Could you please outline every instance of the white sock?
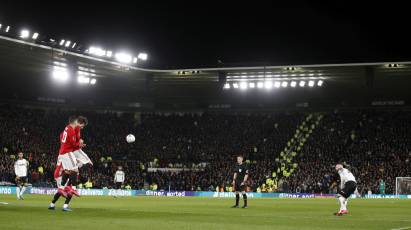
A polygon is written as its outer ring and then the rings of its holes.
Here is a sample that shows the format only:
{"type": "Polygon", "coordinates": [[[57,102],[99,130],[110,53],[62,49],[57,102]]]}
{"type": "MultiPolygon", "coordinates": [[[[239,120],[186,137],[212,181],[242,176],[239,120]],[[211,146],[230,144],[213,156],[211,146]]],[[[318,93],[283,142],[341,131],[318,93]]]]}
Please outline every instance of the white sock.
{"type": "Polygon", "coordinates": [[[68,208],[68,204],[64,204],[63,207],[64,208],[68,208]]]}
{"type": "Polygon", "coordinates": [[[55,204],[54,203],[50,203],[49,207],[50,206],[51,207],[55,207],[55,204]]]}
{"type": "Polygon", "coordinates": [[[342,196],[339,197],[340,205],[340,211],[346,210],[346,206],[345,203],[346,205],[345,201],[346,203],[346,198],[345,198],[342,196]]]}
{"type": "Polygon", "coordinates": [[[26,189],[26,188],[24,185],[21,190],[20,195],[21,197],[23,195],[26,189]]]}
{"type": "Polygon", "coordinates": [[[18,186],[17,188],[16,186],[16,190],[17,198],[20,198],[20,187],[18,186]]]}

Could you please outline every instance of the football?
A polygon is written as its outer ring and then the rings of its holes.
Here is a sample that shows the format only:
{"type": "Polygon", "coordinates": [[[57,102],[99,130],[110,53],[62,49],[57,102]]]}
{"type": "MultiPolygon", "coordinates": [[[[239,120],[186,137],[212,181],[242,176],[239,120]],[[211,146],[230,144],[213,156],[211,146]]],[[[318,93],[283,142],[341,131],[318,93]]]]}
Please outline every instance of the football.
{"type": "Polygon", "coordinates": [[[135,136],[133,134],[129,134],[128,136],[127,134],[126,140],[128,143],[132,143],[135,142],[135,136]]]}

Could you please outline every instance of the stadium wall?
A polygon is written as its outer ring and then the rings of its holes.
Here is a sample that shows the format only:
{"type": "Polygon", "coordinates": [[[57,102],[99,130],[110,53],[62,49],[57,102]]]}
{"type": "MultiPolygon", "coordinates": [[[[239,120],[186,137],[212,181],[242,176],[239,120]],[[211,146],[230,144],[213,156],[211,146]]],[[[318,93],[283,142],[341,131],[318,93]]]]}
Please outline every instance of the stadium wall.
{"type": "MultiPolygon", "coordinates": [[[[85,196],[148,196],[171,197],[201,197],[224,198],[234,198],[235,194],[231,192],[220,192],[198,191],[161,191],[139,190],[126,190],[104,189],[78,189],[80,195],[85,196]]],[[[322,194],[300,193],[248,193],[248,198],[335,198],[335,194],[322,194]]],[[[29,187],[25,193],[30,194],[52,195],[57,192],[57,188],[49,188],[29,187]]],[[[373,199],[390,199],[394,198],[405,199],[411,199],[411,195],[376,194],[366,195],[362,198],[373,199]]],[[[6,186],[0,186],[0,194],[16,194],[16,187],[6,186]]]]}

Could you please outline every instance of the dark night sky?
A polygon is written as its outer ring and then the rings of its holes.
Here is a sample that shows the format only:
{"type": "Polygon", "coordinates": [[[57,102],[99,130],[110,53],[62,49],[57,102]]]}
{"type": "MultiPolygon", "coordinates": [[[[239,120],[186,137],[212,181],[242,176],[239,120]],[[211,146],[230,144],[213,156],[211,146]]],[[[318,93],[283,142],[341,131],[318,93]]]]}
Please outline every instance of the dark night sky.
{"type": "Polygon", "coordinates": [[[89,6],[85,3],[76,3],[72,1],[55,1],[48,4],[39,2],[27,4],[3,1],[0,7],[0,23],[9,24],[16,28],[28,28],[55,38],[68,38],[88,46],[94,44],[113,50],[124,49],[134,51],[143,50],[150,54],[150,59],[146,66],[163,68],[215,67],[218,59],[230,66],[331,63],[411,60],[411,52],[410,17],[405,6],[390,2],[376,9],[369,6],[334,4],[312,4],[307,1],[289,6],[266,2],[250,1],[245,2],[233,1],[225,4],[208,2],[208,5],[189,3],[161,3],[125,2],[115,4],[111,1],[107,4],[95,2],[89,6]]]}

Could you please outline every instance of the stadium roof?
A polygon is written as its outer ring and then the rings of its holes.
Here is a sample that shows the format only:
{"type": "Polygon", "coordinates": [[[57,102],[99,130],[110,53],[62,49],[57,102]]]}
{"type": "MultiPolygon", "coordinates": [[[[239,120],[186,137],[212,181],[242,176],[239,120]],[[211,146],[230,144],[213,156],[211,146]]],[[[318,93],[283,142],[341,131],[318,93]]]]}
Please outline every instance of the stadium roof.
{"type": "MultiPolygon", "coordinates": [[[[36,83],[24,85],[22,81],[31,82],[41,78],[41,82],[45,82],[45,77],[50,75],[56,63],[66,63],[72,74],[81,69],[90,70],[97,80],[99,92],[105,95],[114,95],[106,98],[112,101],[125,101],[125,105],[132,103],[143,104],[148,103],[150,108],[154,108],[161,104],[179,108],[191,103],[194,107],[209,107],[213,105],[232,105],[242,100],[241,104],[270,104],[274,101],[273,96],[283,100],[291,100],[291,104],[308,101],[312,98],[324,98],[325,92],[328,98],[334,98],[340,101],[345,97],[359,97],[363,94],[376,96],[381,95],[381,100],[392,96],[395,99],[407,98],[409,94],[408,86],[411,78],[411,62],[400,62],[331,64],[305,65],[231,67],[186,69],[148,69],[82,54],[7,37],[0,36],[0,67],[3,82],[17,82],[3,85],[18,92],[20,88],[30,91],[30,86],[36,87],[36,83]],[[224,82],[261,81],[269,80],[278,81],[309,80],[311,79],[322,79],[326,85],[323,89],[291,91],[283,92],[281,96],[277,93],[266,94],[248,92],[247,96],[233,90],[223,90],[224,82]]],[[[34,97],[39,94],[44,94],[44,88],[28,96],[34,97]]],[[[5,94],[3,98],[8,98],[5,94]]]]}

